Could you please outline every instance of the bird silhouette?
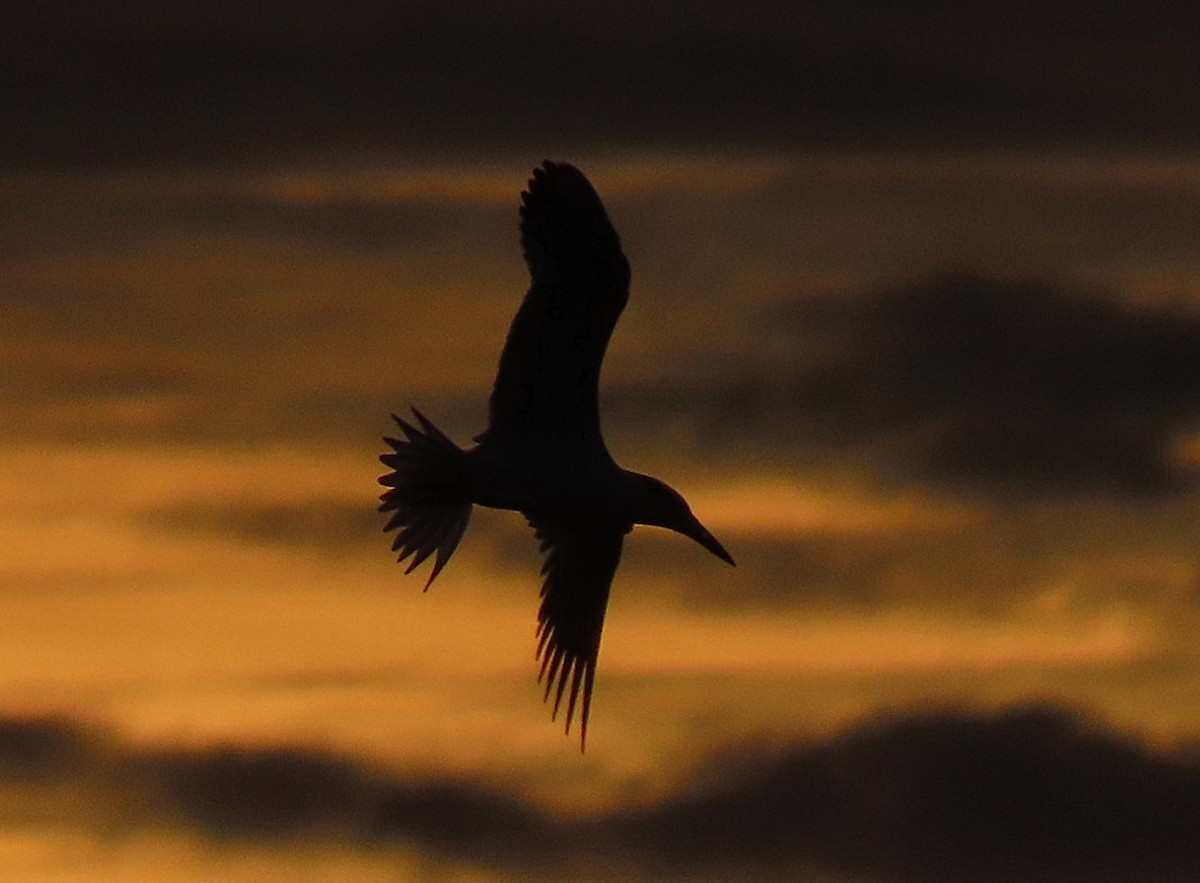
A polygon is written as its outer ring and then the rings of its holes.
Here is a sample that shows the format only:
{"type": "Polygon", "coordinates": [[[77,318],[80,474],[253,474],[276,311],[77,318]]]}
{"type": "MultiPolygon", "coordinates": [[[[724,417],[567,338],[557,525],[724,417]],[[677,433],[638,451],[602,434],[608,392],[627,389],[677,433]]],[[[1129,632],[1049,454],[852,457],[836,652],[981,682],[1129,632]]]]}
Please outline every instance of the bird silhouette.
{"type": "Polygon", "coordinates": [[[599,427],[598,380],[606,347],[628,298],[630,271],[617,234],[588,178],[570,164],[546,161],[534,173],[522,197],[520,235],[532,282],[510,328],[490,400],[488,425],[469,450],[462,450],[413,406],[415,424],[393,415],[403,437],[384,439],[392,450],[379,458],[392,471],[378,479],[386,488],[379,511],[392,513],[384,531],[397,531],[392,548],[410,572],[434,555],[426,589],[450,559],[465,531],[473,505],[518,511],[526,517],[545,555],[536,638],[539,682],[545,681],[544,701],[554,694],[552,720],[567,695],[565,733],[569,731],[580,698],[581,751],[585,743],[601,635],[610,587],[621,556],[624,536],[637,524],[665,527],[688,537],[733,566],[733,558],[696,518],[681,495],[658,479],[620,468],[608,452],[599,427]]]}

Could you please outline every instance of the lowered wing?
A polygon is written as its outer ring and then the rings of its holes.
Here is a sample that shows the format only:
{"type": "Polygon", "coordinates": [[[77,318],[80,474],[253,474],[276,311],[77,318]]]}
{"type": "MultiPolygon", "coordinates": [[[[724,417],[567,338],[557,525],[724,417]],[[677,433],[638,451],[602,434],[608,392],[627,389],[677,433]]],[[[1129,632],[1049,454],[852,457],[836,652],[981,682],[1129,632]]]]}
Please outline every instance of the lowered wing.
{"type": "Polygon", "coordinates": [[[545,680],[545,700],[554,694],[552,718],[556,717],[565,695],[567,699],[565,728],[568,733],[578,702],[582,699],[580,719],[581,751],[585,743],[596,666],[610,586],[620,559],[626,526],[589,523],[563,524],[530,519],[546,556],[542,569],[545,580],[541,591],[542,601],[538,615],[538,635],[537,657],[541,662],[538,681],[545,680]]]}

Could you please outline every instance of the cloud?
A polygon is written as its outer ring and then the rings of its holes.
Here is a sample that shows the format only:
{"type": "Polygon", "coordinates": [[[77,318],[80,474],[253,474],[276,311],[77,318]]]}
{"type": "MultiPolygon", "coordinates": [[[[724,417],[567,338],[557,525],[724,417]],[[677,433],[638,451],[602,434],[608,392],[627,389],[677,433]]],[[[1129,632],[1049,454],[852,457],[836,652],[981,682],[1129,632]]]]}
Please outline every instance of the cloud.
{"type": "Polygon", "coordinates": [[[138,775],[172,815],[210,836],[221,840],[258,840],[312,835],[327,827],[340,829],[359,812],[366,787],[363,774],[354,764],[343,759],[296,749],[263,750],[225,746],[202,752],[170,752],[145,759],[138,775]]]}
{"type": "MultiPolygon", "coordinates": [[[[657,802],[581,818],[558,818],[522,798],[470,780],[404,777],[354,759],[311,749],[225,746],[163,750],[134,747],[69,721],[11,718],[0,723],[0,784],[10,796],[32,798],[70,784],[86,799],[58,802],[58,824],[113,832],[174,827],[220,843],[280,844],[323,837],[369,849],[404,843],[443,860],[487,868],[496,874],[661,879],[688,877],[729,880],[826,874],[884,881],[1191,879],[1200,869],[1194,846],[1200,830],[1200,758],[1194,750],[1159,750],[1062,707],[1032,705],[991,712],[946,711],[875,717],[827,739],[784,746],[738,744],[696,766],[694,774],[657,802]]],[[[0,825],[23,817],[30,800],[0,801],[0,825]]]]}
{"type": "Polygon", "coordinates": [[[73,775],[92,761],[88,734],[67,719],[47,718],[0,718],[0,778],[8,783],[43,784],[73,775]]]}
{"type": "Polygon", "coordinates": [[[339,154],[466,154],[509,149],[541,156],[547,143],[563,149],[668,145],[879,143],[960,143],[981,137],[1006,141],[1052,133],[1149,140],[1195,136],[1184,102],[1192,72],[1185,23],[1144,12],[1137,16],[1144,42],[1092,5],[1068,4],[1051,17],[1014,11],[982,17],[929,10],[894,22],[880,10],[849,16],[837,5],[812,4],[806,15],[774,2],[751,3],[732,20],[721,4],[670,4],[654,13],[624,1],[569,12],[550,4],[407,3],[399,6],[367,0],[330,7],[306,2],[273,14],[223,5],[111,3],[88,15],[74,6],[47,3],[6,14],[0,42],[0,75],[9,86],[0,107],[0,153],[12,164],[86,168],[156,164],[292,162],[339,154]],[[1093,28],[1110,50],[1102,56],[1094,48],[1093,28]]]}
{"type": "Polygon", "coordinates": [[[710,435],[728,441],[754,423],[766,423],[778,437],[793,436],[825,450],[855,450],[878,459],[877,469],[897,477],[1023,498],[1098,492],[1132,496],[1160,496],[1184,489],[1190,478],[1172,455],[1172,445],[1194,428],[1200,409],[1200,318],[1193,313],[1125,303],[1035,280],[1012,280],[964,274],[939,276],[908,285],[828,298],[799,300],[774,311],[760,333],[788,341],[803,358],[791,369],[754,372],[714,394],[704,407],[711,411],[710,435]]]}
{"type": "Polygon", "coordinates": [[[562,863],[564,851],[576,845],[568,826],[556,823],[546,814],[514,798],[466,782],[445,781],[393,787],[385,790],[372,812],[368,836],[383,842],[412,838],[438,851],[451,854],[455,858],[528,873],[562,863]]]}
{"type": "Polygon", "coordinates": [[[333,498],[303,499],[295,503],[247,501],[235,502],[188,502],[153,508],[139,513],[138,522],[157,530],[192,532],[220,535],[248,545],[286,547],[290,549],[331,554],[352,554],[371,544],[386,549],[382,534],[382,521],[365,486],[362,503],[357,504],[333,498]]]}
{"type": "Polygon", "coordinates": [[[1189,842],[1200,830],[1200,766],[1194,753],[1156,754],[1139,743],[1065,710],[1031,705],[986,715],[950,712],[877,719],[819,744],[796,747],[749,761],[743,747],[723,758],[727,780],[691,798],[674,798],[655,808],[612,819],[603,824],[615,838],[650,844],[647,858],[666,863],[673,873],[699,872],[711,861],[767,876],[814,866],[860,878],[883,880],[1077,880],[1188,877],[1200,869],[1189,842]]]}
{"type": "Polygon", "coordinates": [[[406,246],[416,239],[425,238],[437,222],[446,223],[446,218],[436,218],[434,207],[392,203],[383,205],[355,199],[325,200],[315,204],[292,204],[249,198],[210,196],[181,203],[179,213],[183,221],[207,229],[220,229],[224,235],[258,236],[274,235],[339,247],[349,253],[377,253],[386,248],[406,246]]]}

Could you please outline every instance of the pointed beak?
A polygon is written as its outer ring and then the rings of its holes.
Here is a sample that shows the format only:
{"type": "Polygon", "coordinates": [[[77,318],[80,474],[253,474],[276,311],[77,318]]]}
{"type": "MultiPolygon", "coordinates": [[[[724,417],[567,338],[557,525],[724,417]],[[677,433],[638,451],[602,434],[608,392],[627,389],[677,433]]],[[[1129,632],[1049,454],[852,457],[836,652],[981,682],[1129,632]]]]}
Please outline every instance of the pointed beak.
{"type": "Polygon", "coordinates": [[[735,561],[718,540],[695,518],[682,533],[694,540],[710,552],[732,566],[736,566],[735,561]]]}

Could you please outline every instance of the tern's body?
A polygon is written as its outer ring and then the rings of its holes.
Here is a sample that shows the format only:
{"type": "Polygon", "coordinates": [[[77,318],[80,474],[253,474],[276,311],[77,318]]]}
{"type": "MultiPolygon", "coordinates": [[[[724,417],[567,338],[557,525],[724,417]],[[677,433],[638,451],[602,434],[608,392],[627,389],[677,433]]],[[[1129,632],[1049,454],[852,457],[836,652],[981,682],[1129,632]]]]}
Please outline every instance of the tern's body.
{"type": "Polygon", "coordinates": [[[587,512],[591,518],[624,524],[627,532],[638,521],[639,513],[647,508],[643,500],[641,476],[618,467],[610,458],[578,463],[560,455],[541,458],[530,458],[517,452],[493,450],[489,445],[482,444],[466,452],[468,484],[467,494],[477,505],[520,512],[545,518],[560,518],[587,512]]]}
{"type": "Polygon", "coordinates": [[[490,402],[488,426],[469,451],[460,449],[414,408],[417,427],[397,417],[404,439],[386,439],[393,450],[380,458],[393,471],[379,479],[387,488],[380,509],[393,513],[386,530],[398,530],[393,546],[402,561],[411,556],[408,572],[435,554],[430,583],[452,555],[466,527],[473,504],[523,512],[547,553],[538,629],[539,679],[546,678],[546,696],[555,691],[555,714],[569,684],[566,724],[569,731],[578,698],[582,695],[581,734],[586,737],[592,687],[610,585],[620,558],[624,535],[636,524],[656,525],[683,533],[732,565],[732,558],[697,520],[681,496],[659,480],[620,468],[609,454],[600,431],[597,382],[608,341],[628,298],[629,268],[601,202],[584,176],[570,165],[547,162],[535,171],[521,208],[521,241],[533,281],[508,334],[490,402]]]}

